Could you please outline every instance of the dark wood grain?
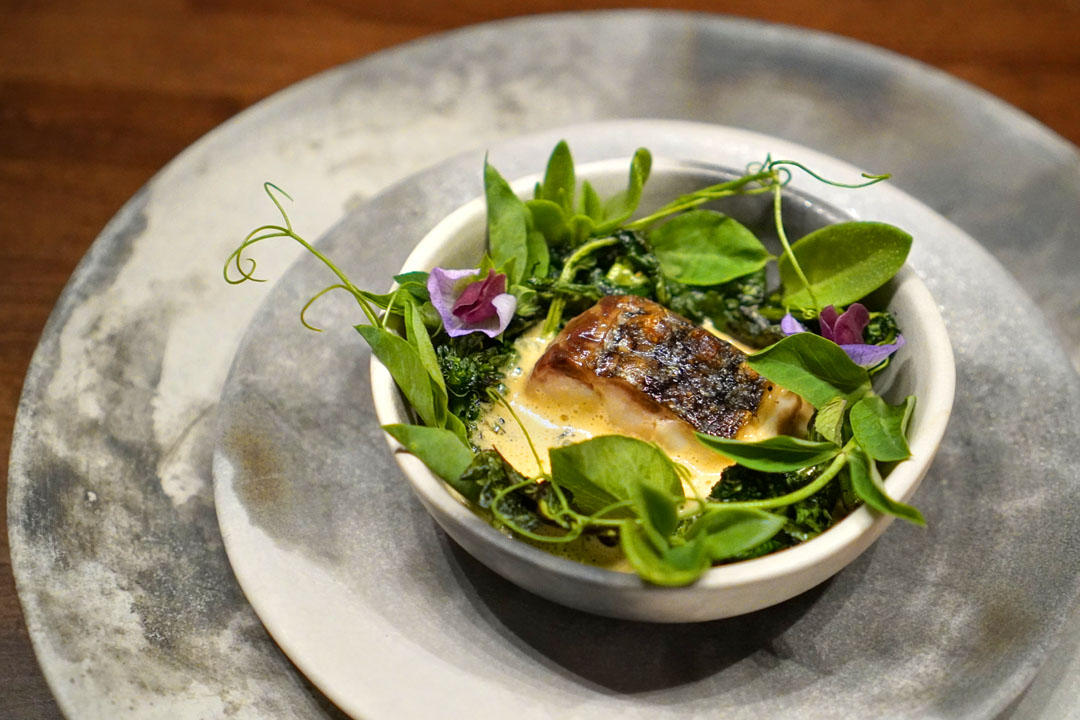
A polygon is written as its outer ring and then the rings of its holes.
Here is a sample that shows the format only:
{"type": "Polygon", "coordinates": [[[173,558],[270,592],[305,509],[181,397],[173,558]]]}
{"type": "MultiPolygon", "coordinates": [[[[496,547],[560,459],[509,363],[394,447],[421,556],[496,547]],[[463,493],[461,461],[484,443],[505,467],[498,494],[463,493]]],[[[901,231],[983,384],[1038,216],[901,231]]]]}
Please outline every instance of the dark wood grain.
{"type": "MultiPolygon", "coordinates": [[[[0,227],[0,496],[5,520],[8,450],[21,383],[43,325],[70,272],[108,219],[159,168],[198,137],[257,100],[311,74],[401,42],[454,27],[514,15],[586,9],[648,7],[710,11],[799,25],[851,37],[921,60],[980,87],[1023,110],[1076,144],[1080,137],[1080,1],[1062,0],[1023,3],[1007,0],[955,3],[927,0],[866,1],[770,0],[623,2],[524,0],[512,4],[486,0],[320,0],[306,4],[290,0],[7,0],[0,5],[0,227]]],[[[5,524],[0,545],[0,717],[35,719],[60,717],[38,669],[19,608],[11,573],[5,524]]]]}

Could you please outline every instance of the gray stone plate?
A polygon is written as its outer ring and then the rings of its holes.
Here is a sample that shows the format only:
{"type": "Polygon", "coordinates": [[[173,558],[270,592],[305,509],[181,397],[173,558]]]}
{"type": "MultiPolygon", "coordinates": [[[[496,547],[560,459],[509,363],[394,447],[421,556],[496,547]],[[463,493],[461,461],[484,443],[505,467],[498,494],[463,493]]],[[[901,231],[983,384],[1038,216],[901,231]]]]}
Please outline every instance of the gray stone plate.
{"type": "MultiPolygon", "coordinates": [[[[308,297],[336,279],[315,259],[302,260],[278,283],[242,340],[219,409],[219,434],[214,466],[217,511],[230,560],[245,593],[272,634],[303,672],[345,710],[356,717],[427,718],[443,707],[470,708],[470,717],[581,718],[596,716],[660,718],[721,714],[728,718],[780,717],[982,717],[1000,709],[1021,690],[1080,589],[1076,482],[1069,452],[1077,435],[1080,385],[1062,352],[1029,353],[1048,332],[1012,279],[974,241],[936,214],[896,189],[837,190],[800,176],[792,184],[855,217],[902,224],[917,239],[909,261],[940,302],[958,359],[956,408],[939,457],[913,501],[927,513],[929,530],[895,525],[877,545],[831,581],[783,605],[740,618],[686,627],[611,621],[553,605],[503,582],[447,540],[410,492],[378,429],[370,402],[367,350],[351,326],[365,320],[347,296],[315,307],[308,320],[336,331],[317,336],[302,328],[296,316],[308,297]]],[[[493,146],[489,159],[510,178],[540,170],[557,138],[566,138],[580,161],[629,156],[639,144],[666,158],[738,167],[767,154],[800,160],[828,177],[859,177],[855,169],[790,143],[715,126],[659,121],[623,121],[565,128],[493,146]]],[[[319,244],[359,286],[382,292],[414,244],[442,217],[479,193],[483,152],[472,152],[404,181],[345,218],[319,244]]]]}
{"type": "MultiPolygon", "coordinates": [[[[294,193],[296,226],[316,239],[363,201],[399,180],[457,154],[538,130],[614,118],[672,118],[744,127],[805,145],[863,167],[894,172],[895,183],[960,226],[1002,261],[1049,320],[1049,330],[1013,286],[1003,296],[1020,298],[1007,315],[980,314],[973,326],[991,346],[1016,346],[1003,327],[1029,319],[1039,336],[1019,365],[1003,366],[995,352],[959,354],[957,359],[999,382],[967,392],[992,395],[1046,367],[1061,368],[1062,351],[1080,360],[1080,155],[1062,139],[1002,102],[918,63],[837,37],[716,16],[643,11],[528,18],[475,27],[402,46],[312,78],[257,105],[203,138],[163,169],[105,228],[60,298],[27,374],[12,445],[7,508],[12,562],[24,614],[43,671],[64,713],[73,718],[303,718],[340,716],[272,642],[233,577],[220,537],[210,483],[217,403],[239,340],[270,286],[226,287],[219,266],[241,237],[269,215],[260,183],[273,179],[294,193]]],[[[1051,548],[1009,590],[1029,597],[1034,625],[985,614],[985,631],[964,641],[978,647],[995,635],[1023,657],[988,701],[978,673],[955,669],[972,687],[956,693],[990,712],[1034,674],[1066,609],[1076,530],[1066,518],[1056,529],[1072,543],[1051,548]]],[[[1053,375],[1018,405],[995,404],[984,421],[989,428],[1010,427],[1018,445],[992,446],[976,433],[970,440],[992,471],[970,481],[990,484],[1073,481],[1055,504],[1062,515],[1077,505],[1069,453],[1044,453],[1037,429],[1020,423],[1075,386],[1075,380],[1053,375]],[[1019,478],[998,471],[1020,455],[1028,462],[1019,478]]],[[[1076,710],[1076,630],[1011,714],[1060,718],[1076,710]]],[[[742,649],[756,648],[745,663],[778,663],[777,654],[814,651],[776,646],[762,630],[688,653],[672,640],[664,667],[709,674],[742,649]]],[[[1036,554],[1029,533],[1052,533],[1051,490],[1038,490],[993,516],[1030,519],[1012,543],[1036,554]]],[[[552,669],[570,652],[542,643],[559,636],[560,614],[546,617],[555,632],[534,640],[532,623],[493,619],[505,646],[530,647],[552,669]]],[[[267,277],[279,277],[298,251],[283,246],[260,255],[267,277]]],[[[401,517],[406,531],[432,533],[430,522],[414,508],[401,517]]],[[[983,287],[982,264],[959,271],[955,287],[983,287]]],[[[489,650],[449,634],[438,653],[489,650]]],[[[589,680],[601,693],[617,692],[636,677],[589,680]]],[[[789,688],[756,688],[777,697],[811,685],[808,675],[789,688]]],[[[470,567],[468,559],[437,563],[418,557],[416,567],[470,567]]],[[[619,641],[600,624],[584,645],[619,641]]],[[[893,531],[885,538],[908,553],[919,547],[893,531]]],[[[663,679],[662,671],[638,693],[644,701],[663,679]]],[[[963,511],[969,495],[955,494],[947,502],[963,511]]],[[[895,598],[881,597],[876,604],[886,617],[895,598]]],[[[978,565],[995,559],[968,547],[978,565]]],[[[868,562],[880,562],[889,546],[881,545],[868,562]]],[[[423,212],[427,197],[403,214],[423,212]]],[[[1075,429],[1065,446],[1076,452],[1075,429]]],[[[947,624],[950,607],[933,622],[947,624]]],[[[930,623],[927,634],[949,629],[930,623]]]]}

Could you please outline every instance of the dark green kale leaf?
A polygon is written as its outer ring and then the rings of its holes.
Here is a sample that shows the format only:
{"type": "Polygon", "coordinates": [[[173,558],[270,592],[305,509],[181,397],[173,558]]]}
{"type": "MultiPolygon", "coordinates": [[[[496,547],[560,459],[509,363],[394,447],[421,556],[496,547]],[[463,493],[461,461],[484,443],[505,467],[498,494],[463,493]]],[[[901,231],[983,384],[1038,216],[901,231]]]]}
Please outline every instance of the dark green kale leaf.
{"type": "MultiPolygon", "coordinates": [[[[482,508],[490,511],[499,492],[525,481],[525,477],[516,471],[496,450],[484,450],[477,453],[473,461],[459,479],[458,485],[476,489],[464,494],[482,508]]],[[[541,503],[549,489],[548,484],[531,482],[527,485],[505,494],[498,501],[498,511],[516,527],[531,531],[540,527],[546,521],[540,512],[541,503]]]]}
{"type": "MultiPolygon", "coordinates": [[[[738,559],[757,557],[782,548],[792,546],[816,536],[830,527],[848,511],[841,501],[840,483],[832,482],[818,492],[803,500],[781,508],[772,508],[771,512],[787,515],[788,521],[782,530],[770,540],[740,555],[738,559]]],[[[824,469],[821,464],[786,473],[766,473],[736,465],[725,469],[721,479],[711,490],[708,500],[722,502],[732,502],[764,499],[782,496],[803,487],[814,479],[824,469]]]]}
{"type": "Polygon", "coordinates": [[[889,312],[876,312],[871,314],[871,319],[863,331],[863,339],[866,344],[885,344],[894,342],[899,332],[896,321],[889,312]]]}
{"type": "Polygon", "coordinates": [[[536,291],[539,297],[549,302],[556,297],[561,297],[568,301],[577,301],[581,300],[594,302],[607,294],[618,294],[614,292],[605,292],[608,288],[590,283],[577,283],[565,282],[550,277],[548,278],[531,278],[528,282],[529,286],[536,291]]]}
{"type": "MultiPolygon", "coordinates": [[[[646,285],[650,286],[650,290],[633,292],[656,299],[658,285],[662,286],[663,278],[660,263],[652,252],[644,235],[638,231],[616,230],[610,237],[615,239],[614,243],[578,259],[575,265],[575,277],[580,279],[583,273],[588,273],[588,284],[596,285],[602,294],[627,294],[646,285]]],[[[553,268],[560,270],[567,259],[577,248],[568,246],[553,262],[553,268]]],[[[557,278],[558,272],[553,269],[549,276],[557,278]]]]}
{"type": "Polygon", "coordinates": [[[603,289],[605,294],[628,294],[646,297],[666,305],[670,299],[667,280],[663,273],[659,259],[654,255],[644,234],[636,231],[618,230],[612,234],[616,243],[598,252],[596,265],[590,273],[589,282],[603,289]]]}
{"type": "MultiPolygon", "coordinates": [[[[888,312],[872,312],[870,321],[863,331],[863,339],[866,344],[888,344],[896,341],[899,331],[895,318],[888,312]]],[[[884,370],[893,361],[890,355],[870,370],[870,374],[874,375],[884,370]]]]}
{"type": "Polygon", "coordinates": [[[610,295],[637,295],[664,302],[668,296],[658,260],[652,255],[644,238],[640,233],[618,230],[609,237],[614,241],[574,259],[573,272],[564,277],[562,266],[577,248],[569,248],[553,261],[552,270],[546,278],[530,278],[527,283],[536,293],[539,298],[549,304],[557,298],[562,304],[561,320],[566,320],[586,310],[602,297],[610,295]]]}
{"type": "Polygon", "coordinates": [[[782,339],[784,335],[778,322],[770,318],[783,316],[782,309],[772,307],[766,288],[766,273],[763,269],[724,284],[706,287],[693,287],[671,282],[671,309],[698,324],[710,320],[716,328],[754,347],[764,347],[782,339]]]}
{"type": "Polygon", "coordinates": [[[508,365],[516,356],[510,343],[489,339],[477,332],[467,335],[446,339],[436,346],[436,356],[447,387],[450,410],[467,424],[475,423],[487,402],[486,390],[501,383],[508,365]]]}

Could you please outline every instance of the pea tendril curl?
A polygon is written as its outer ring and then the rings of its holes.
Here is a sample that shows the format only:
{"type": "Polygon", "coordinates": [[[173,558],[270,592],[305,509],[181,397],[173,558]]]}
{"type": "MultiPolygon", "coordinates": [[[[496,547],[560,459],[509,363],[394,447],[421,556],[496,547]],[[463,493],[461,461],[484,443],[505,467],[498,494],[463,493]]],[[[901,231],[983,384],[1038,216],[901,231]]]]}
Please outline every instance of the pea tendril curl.
{"type": "Polygon", "coordinates": [[[327,266],[342,282],[326,287],[310,299],[301,310],[301,322],[309,329],[318,332],[322,330],[309,324],[305,318],[305,313],[314,302],[323,295],[335,289],[344,289],[354,297],[371,325],[379,325],[376,312],[364,295],[333,262],[309,242],[295,232],[287,213],[274,191],[292,202],[291,196],[273,183],[265,182],[262,187],[281,215],[284,225],[269,224],[258,227],[249,233],[228,258],[223,269],[223,275],[226,282],[233,285],[238,285],[248,281],[265,283],[265,279],[254,276],[257,264],[253,257],[244,257],[244,252],[251,246],[264,240],[279,238],[290,238],[298,243],[327,266]],[[234,267],[239,277],[230,276],[230,267],[234,267]],[[247,270],[243,263],[247,260],[247,270]]]}

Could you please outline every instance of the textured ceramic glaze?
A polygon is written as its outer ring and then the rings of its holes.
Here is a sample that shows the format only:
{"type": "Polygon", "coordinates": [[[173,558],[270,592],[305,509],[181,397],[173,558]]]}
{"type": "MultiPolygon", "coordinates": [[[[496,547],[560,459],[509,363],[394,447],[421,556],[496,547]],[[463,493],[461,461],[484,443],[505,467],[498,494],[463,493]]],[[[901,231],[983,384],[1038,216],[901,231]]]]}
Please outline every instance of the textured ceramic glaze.
{"type": "MultiPolygon", "coordinates": [[[[819,715],[839,697],[856,702],[833,678],[855,680],[868,702],[919,701],[940,717],[986,716],[1018,695],[1059,637],[1075,594],[1077,572],[1076,381],[1066,358],[1080,359],[1080,160],[1074,148],[1011,107],[924,66],[851,42],[797,30],[712,16],[628,12],[531,18],[471,28],[398,48],[319,76],[270,98],[204,138],[159,173],[106,227],[58,302],[27,376],[13,438],[8,505],[13,570],[37,657],[63,711],[71,718],[300,718],[340,716],[272,642],[233,577],[219,536],[210,484],[216,406],[233,354],[268,286],[225,287],[218,266],[243,234],[273,216],[260,184],[273,179],[294,194],[297,227],[315,238],[374,193],[432,163],[524,133],[610,118],[664,117],[746,127],[797,142],[895,177],[895,182],[962,227],[1008,267],[1034,303],[979,251],[936,247],[926,266],[950,269],[931,289],[948,312],[959,376],[956,415],[937,462],[960,470],[925,484],[916,501],[937,513],[927,534],[898,526],[843,574],[865,578],[854,593],[826,587],[754,621],[723,621],[707,630],[672,632],[602,621],[575,635],[574,615],[553,607],[519,613],[521,595],[447,544],[404,488],[364,496],[372,517],[395,511],[406,539],[440,556],[379,565],[388,541],[351,545],[361,527],[291,523],[293,512],[333,519],[346,498],[252,509],[258,527],[276,527],[266,561],[298,584],[307,581],[286,551],[343,561],[339,547],[355,547],[388,580],[356,590],[380,608],[354,624],[410,620],[341,662],[408,698],[413,684],[376,673],[385,658],[414,647],[446,660],[448,682],[467,676],[478,659],[497,658],[524,698],[544,693],[530,678],[540,667],[583,711],[609,700],[642,713],[671,706],[765,715],[769,702],[819,715]],[[880,661],[861,667],[857,639],[828,633],[830,622],[869,605],[885,620],[880,661]],[[889,582],[876,571],[911,554],[921,557],[931,584],[889,582]],[[939,605],[912,626],[892,621],[906,602],[933,598],[939,605]],[[395,591],[422,588],[429,604],[399,612],[395,591]],[[449,608],[465,612],[463,626],[449,627],[440,619],[449,608]],[[956,663],[933,662],[939,651],[955,653],[956,663]],[[997,499],[990,508],[970,498],[997,499]]],[[[435,187],[400,186],[383,226],[356,225],[351,242],[367,247],[372,282],[399,267],[411,242],[393,231],[400,224],[433,225],[438,216],[480,192],[474,169],[480,150],[458,173],[444,167],[435,187]]],[[[1016,716],[1064,717],[1076,707],[1074,639],[1036,679],[1034,691],[1010,711],[1016,716]]],[[[374,474],[397,471],[367,419],[341,414],[351,446],[370,446],[359,468],[374,474]]],[[[261,253],[266,275],[277,277],[296,252],[261,253]]],[[[356,374],[339,392],[366,396],[366,367],[358,360],[356,374]]],[[[479,716],[515,694],[502,688],[464,714],[479,716]]],[[[508,174],[532,172],[535,157],[498,160],[508,174]]],[[[393,717],[393,702],[372,697],[366,717],[393,717]]],[[[290,492],[287,482],[251,488],[257,497],[290,492]]],[[[311,627],[333,637],[352,628],[320,627],[311,627]]],[[[342,337],[342,352],[355,352],[354,338],[342,337]]]]}
{"type": "MultiPolygon", "coordinates": [[[[660,622],[696,622],[740,615],[780,603],[826,580],[864,551],[893,520],[862,507],[824,537],[785,553],[711,570],[693,585],[676,589],[655,587],[631,575],[581,565],[522,543],[505,543],[505,536],[467,508],[417,459],[399,451],[395,457],[421,501],[441,526],[458,543],[495,572],[539,596],[581,610],[629,620],[660,622]]],[[[952,407],[955,375],[951,347],[935,302],[915,273],[907,268],[878,295],[901,324],[908,346],[875,382],[877,391],[897,403],[911,393],[919,398],[909,434],[914,459],[899,466],[888,478],[887,488],[894,498],[910,498],[926,473],[941,440],[952,407]]],[[[401,272],[470,266],[486,251],[486,205],[480,197],[452,213],[425,236],[404,263],[401,272]]],[[[674,198],[738,176],[703,164],[702,151],[694,164],[655,159],[638,213],[643,217],[674,198]]],[[[772,221],[772,197],[765,195],[718,203],[712,206],[746,225],[758,236],[769,240],[772,252],[781,252],[772,221]]],[[[831,222],[850,219],[819,200],[796,195],[787,199],[784,226],[794,240],[831,222]]],[[[372,361],[372,382],[375,413],[380,425],[415,422],[384,365],[372,361]]],[[[577,166],[577,181],[587,181],[605,198],[625,186],[629,160],[616,160],[577,166]]],[[[858,177],[858,173],[832,162],[826,163],[802,149],[774,147],[774,151],[813,164],[815,171],[829,177],[858,177]]],[[[715,131],[718,143],[723,136],[734,146],[779,144],[753,137],[749,142],[740,133],[715,131]]],[[[532,176],[513,183],[514,190],[526,198],[540,177],[532,176]]],[[[390,440],[391,448],[402,449],[400,443],[390,440]]]]}

